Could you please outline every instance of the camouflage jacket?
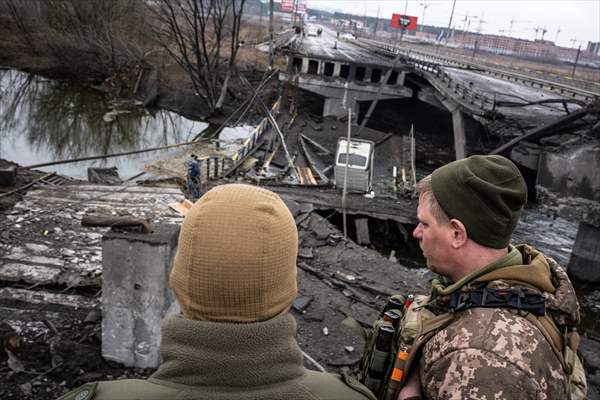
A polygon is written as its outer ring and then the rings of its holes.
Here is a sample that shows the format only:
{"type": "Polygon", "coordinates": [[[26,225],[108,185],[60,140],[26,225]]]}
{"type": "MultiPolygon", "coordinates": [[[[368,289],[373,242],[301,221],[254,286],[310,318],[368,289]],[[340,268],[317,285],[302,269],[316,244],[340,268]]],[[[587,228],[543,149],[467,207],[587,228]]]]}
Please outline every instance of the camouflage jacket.
{"type": "Polygon", "coordinates": [[[292,315],[286,314],[267,321],[245,324],[231,324],[189,320],[181,316],[170,316],[163,321],[161,347],[162,364],[148,380],[130,379],[116,381],[88,383],[64,395],[59,400],[126,400],[132,399],[147,400],[191,399],[222,400],[250,399],[273,400],[277,399],[334,400],[342,399],[353,400],[376,400],[370,391],[352,377],[312,371],[303,368],[303,355],[295,340],[296,324],[292,315]]]}
{"type": "MultiPolygon", "coordinates": [[[[553,399],[567,399],[567,379],[560,362],[547,339],[532,323],[514,311],[504,308],[471,308],[457,313],[456,319],[448,326],[435,334],[424,346],[419,366],[423,393],[426,399],[534,399],[538,400],[553,399]]],[[[522,263],[500,267],[486,274],[477,273],[472,279],[461,280],[458,290],[468,290],[476,285],[496,288],[521,287],[536,288],[547,296],[547,312],[551,313],[555,321],[574,326],[579,322],[579,308],[573,288],[565,272],[556,262],[530,247],[524,245],[517,248],[522,256],[522,263]]],[[[439,305],[448,300],[447,292],[435,299],[439,305]]]]}

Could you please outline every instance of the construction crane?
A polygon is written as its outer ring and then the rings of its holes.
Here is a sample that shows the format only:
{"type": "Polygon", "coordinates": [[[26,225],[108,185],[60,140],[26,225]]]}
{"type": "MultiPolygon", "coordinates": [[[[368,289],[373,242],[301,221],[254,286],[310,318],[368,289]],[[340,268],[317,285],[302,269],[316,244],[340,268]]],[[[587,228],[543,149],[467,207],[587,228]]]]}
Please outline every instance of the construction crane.
{"type": "Polygon", "coordinates": [[[577,41],[577,39],[576,38],[571,38],[573,39],[570,39],[572,49],[573,48],[574,48],[577,41]]]}
{"type": "Polygon", "coordinates": [[[529,23],[532,21],[524,20],[515,20],[513,16],[509,23],[508,36],[510,36],[512,32],[513,25],[516,23],[529,23]]]}
{"type": "MultiPolygon", "coordinates": [[[[470,26],[472,20],[475,20],[479,17],[475,16],[469,16],[468,12],[464,14],[464,18],[461,20],[464,24],[463,23],[462,33],[462,37],[461,41],[464,46],[465,42],[465,38],[466,34],[470,26]]],[[[462,15],[463,15],[463,14],[459,14],[462,15]]]]}
{"type": "Polygon", "coordinates": [[[465,14],[461,14],[459,15],[464,15],[464,19],[459,20],[463,22],[463,32],[467,30],[468,30],[469,27],[472,20],[474,20],[478,18],[477,16],[470,16],[468,12],[465,14]]]}
{"type": "Polygon", "coordinates": [[[477,30],[478,33],[481,33],[483,29],[483,24],[487,24],[487,20],[486,22],[483,18],[483,13],[481,17],[482,18],[479,18],[477,30]]]}

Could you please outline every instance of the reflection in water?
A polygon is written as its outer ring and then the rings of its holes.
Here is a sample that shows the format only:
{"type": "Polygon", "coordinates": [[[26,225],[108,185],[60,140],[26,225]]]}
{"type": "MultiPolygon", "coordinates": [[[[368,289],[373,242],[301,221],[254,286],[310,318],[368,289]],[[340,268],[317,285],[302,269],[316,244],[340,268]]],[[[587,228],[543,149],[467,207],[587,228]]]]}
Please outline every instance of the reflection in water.
{"type": "MultiPolygon", "coordinates": [[[[13,70],[0,70],[0,157],[25,165],[97,155],[104,155],[188,141],[206,127],[206,123],[190,121],[176,114],[161,110],[151,114],[139,109],[127,110],[111,119],[107,113],[115,109],[115,105],[111,103],[101,94],[91,89],[75,87],[13,70]]],[[[124,177],[130,176],[142,170],[143,162],[157,158],[157,152],[139,155],[55,166],[46,168],[62,174],[80,177],[85,176],[87,166],[117,166],[124,177]]]]}

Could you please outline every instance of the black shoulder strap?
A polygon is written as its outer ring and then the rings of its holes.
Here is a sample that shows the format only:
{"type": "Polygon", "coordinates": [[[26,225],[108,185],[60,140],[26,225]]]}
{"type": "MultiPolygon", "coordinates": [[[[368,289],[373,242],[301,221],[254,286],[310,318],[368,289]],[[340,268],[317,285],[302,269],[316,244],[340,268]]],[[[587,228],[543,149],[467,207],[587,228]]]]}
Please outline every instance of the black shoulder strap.
{"type": "Polygon", "coordinates": [[[453,293],[450,298],[449,312],[457,312],[476,307],[493,308],[509,308],[524,311],[539,316],[545,315],[546,309],[546,298],[543,294],[531,289],[520,287],[505,289],[483,288],[466,291],[461,291],[453,293]]]}

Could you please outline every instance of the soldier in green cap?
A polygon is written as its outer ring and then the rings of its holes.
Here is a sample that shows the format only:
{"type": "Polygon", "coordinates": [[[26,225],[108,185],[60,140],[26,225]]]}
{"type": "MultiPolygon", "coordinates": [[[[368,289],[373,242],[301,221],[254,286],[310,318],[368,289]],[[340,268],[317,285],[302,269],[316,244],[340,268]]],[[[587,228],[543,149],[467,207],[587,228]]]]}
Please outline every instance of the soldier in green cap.
{"type": "Polygon", "coordinates": [[[419,201],[417,216],[419,222],[412,235],[418,240],[430,270],[441,275],[432,281],[431,295],[425,307],[439,318],[443,314],[448,315],[426,335],[417,338],[415,343],[424,342],[410,351],[420,352],[397,399],[569,399],[585,397],[585,379],[575,375],[583,371],[575,354],[578,338],[575,328],[579,320],[579,306],[572,286],[565,272],[555,261],[528,245],[512,246],[510,239],[527,199],[527,189],[522,175],[511,161],[501,156],[472,156],[440,167],[418,183],[419,201]]]}
{"type": "Polygon", "coordinates": [[[231,184],[213,188],[194,204],[184,219],[179,237],[178,248],[170,278],[170,285],[181,308],[181,314],[166,317],[162,323],[160,353],[163,360],[157,371],[147,380],[135,379],[89,383],[66,394],[59,400],[120,400],[220,399],[361,400],[376,400],[370,391],[351,376],[317,372],[306,369],[303,364],[303,354],[296,341],[296,323],[289,310],[297,294],[296,265],[298,246],[297,228],[291,213],[276,193],[254,186],[231,184]]]}

